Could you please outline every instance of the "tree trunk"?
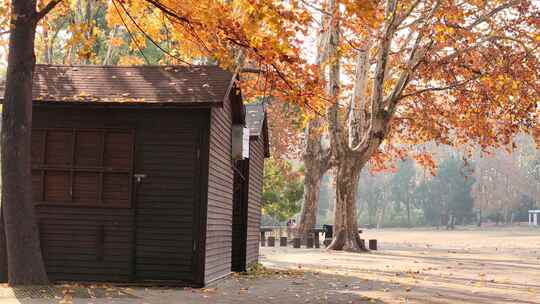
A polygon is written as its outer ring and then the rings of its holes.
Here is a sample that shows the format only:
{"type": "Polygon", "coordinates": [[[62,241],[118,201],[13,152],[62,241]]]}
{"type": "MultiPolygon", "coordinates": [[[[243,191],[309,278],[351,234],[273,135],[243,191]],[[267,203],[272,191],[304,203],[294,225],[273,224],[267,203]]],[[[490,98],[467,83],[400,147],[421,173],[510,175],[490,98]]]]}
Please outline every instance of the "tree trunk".
{"type": "Polygon", "coordinates": [[[113,48],[113,41],[115,37],[116,33],[116,27],[113,27],[110,32],[109,37],[109,39],[107,49],[105,56],[103,60],[103,65],[108,65],[112,56],[113,48]]]}
{"type": "Polygon", "coordinates": [[[478,210],[477,219],[477,226],[480,227],[482,226],[482,209],[480,209],[478,210]]]}
{"type": "MultiPolygon", "coordinates": [[[[316,223],[316,219],[318,211],[319,200],[321,180],[324,174],[328,169],[330,164],[331,148],[323,149],[321,141],[322,133],[321,118],[318,117],[308,122],[305,133],[306,142],[303,156],[305,177],[304,182],[303,204],[299,223],[297,227],[297,234],[304,242],[309,233],[316,223]]],[[[324,61],[328,50],[325,44],[325,35],[323,34],[319,42],[317,60],[319,67],[318,73],[321,78],[325,77],[324,61]]],[[[329,24],[329,17],[323,16],[322,24],[329,24]]]]}
{"type": "Polygon", "coordinates": [[[411,228],[410,211],[410,203],[408,198],[406,201],[407,220],[407,224],[408,228],[411,228]]]}
{"type": "Polygon", "coordinates": [[[307,139],[305,152],[303,156],[305,175],[303,200],[304,200],[299,223],[297,227],[297,235],[304,240],[316,223],[316,219],[318,211],[319,198],[321,181],[324,174],[327,170],[328,160],[328,151],[323,151],[320,132],[320,122],[318,118],[309,122],[306,131],[306,137],[307,139]]]}
{"type": "Polygon", "coordinates": [[[8,281],[7,252],[5,235],[4,222],[2,213],[3,213],[1,205],[0,206],[0,283],[7,283],[8,281]]]}
{"type": "Polygon", "coordinates": [[[334,239],[328,248],[334,250],[344,250],[353,251],[366,250],[365,246],[362,246],[358,232],[357,215],[357,199],[359,178],[360,172],[364,164],[353,157],[348,157],[347,159],[343,159],[338,163],[336,175],[336,198],[334,220],[334,239]]]}
{"type": "Polygon", "coordinates": [[[49,30],[48,26],[44,26],[42,31],[43,41],[43,63],[47,64],[51,64],[50,43],[49,30]]]}
{"type": "Polygon", "coordinates": [[[377,229],[381,229],[382,228],[382,224],[384,217],[385,209],[385,205],[383,205],[379,210],[378,215],[376,227],[377,229]]]}
{"type": "Polygon", "coordinates": [[[12,4],[13,14],[10,37],[5,97],[3,105],[1,141],[2,177],[2,208],[6,241],[8,265],[8,282],[12,285],[44,284],[48,282],[41,252],[39,235],[32,198],[31,170],[30,165],[31,158],[30,153],[32,110],[32,78],[35,61],[34,46],[35,30],[37,21],[34,1],[13,0],[12,4]]]}

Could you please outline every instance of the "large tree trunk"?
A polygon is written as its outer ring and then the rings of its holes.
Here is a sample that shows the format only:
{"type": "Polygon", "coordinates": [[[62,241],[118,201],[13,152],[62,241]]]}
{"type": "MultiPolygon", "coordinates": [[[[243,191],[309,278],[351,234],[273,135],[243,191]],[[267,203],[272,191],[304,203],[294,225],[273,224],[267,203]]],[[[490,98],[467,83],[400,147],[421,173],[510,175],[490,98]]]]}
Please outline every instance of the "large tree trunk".
{"type": "Polygon", "coordinates": [[[341,158],[337,166],[336,177],[336,198],[334,220],[334,239],[328,248],[334,250],[343,250],[354,251],[365,250],[365,246],[362,246],[358,232],[357,215],[357,200],[359,176],[364,163],[353,157],[341,158]]]}
{"type": "Polygon", "coordinates": [[[326,170],[326,161],[323,155],[320,139],[320,130],[316,130],[321,127],[318,119],[317,119],[309,122],[306,132],[307,135],[306,150],[303,157],[304,163],[304,170],[305,174],[304,185],[303,204],[299,223],[297,229],[297,235],[303,239],[305,239],[316,223],[316,219],[318,210],[319,199],[321,180],[323,175],[326,170]]]}
{"type": "MultiPolygon", "coordinates": [[[[323,148],[321,141],[322,134],[321,117],[316,117],[308,122],[305,133],[306,142],[303,157],[305,178],[304,183],[303,204],[299,222],[296,233],[304,241],[316,223],[316,219],[318,210],[321,180],[324,174],[329,168],[331,155],[331,148],[323,148]]],[[[326,32],[319,37],[317,60],[319,67],[318,73],[321,78],[325,78],[325,61],[330,48],[325,44],[326,40],[326,32]]],[[[322,24],[329,24],[329,16],[323,16],[322,24]]]]}
{"type": "Polygon", "coordinates": [[[303,156],[305,177],[304,182],[304,190],[303,199],[304,201],[301,213],[300,220],[297,230],[297,234],[304,240],[316,223],[316,219],[318,211],[320,189],[322,178],[325,173],[328,169],[330,164],[330,150],[323,148],[321,141],[321,120],[318,118],[309,122],[306,131],[306,148],[303,156]]]}
{"type": "Polygon", "coordinates": [[[0,283],[6,283],[8,280],[7,253],[5,235],[4,223],[1,205],[0,207],[0,283]]]}
{"type": "Polygon", "coordinates": [[[1,159],[2,163],[2,204],[8,263],[8,281],[11,285],[28,284],[44,284],[48,282],[41,252],[39,235],[32,198],[30,161],[31,157],[30,152],[32,109],[32,78],[35,62],[34,45],[35,31],[37,19],[35,10],[36,6],[35,1],[12,0],[13,14],[10,37],[5,97],[3,106],[2,121],[1,159]]]}

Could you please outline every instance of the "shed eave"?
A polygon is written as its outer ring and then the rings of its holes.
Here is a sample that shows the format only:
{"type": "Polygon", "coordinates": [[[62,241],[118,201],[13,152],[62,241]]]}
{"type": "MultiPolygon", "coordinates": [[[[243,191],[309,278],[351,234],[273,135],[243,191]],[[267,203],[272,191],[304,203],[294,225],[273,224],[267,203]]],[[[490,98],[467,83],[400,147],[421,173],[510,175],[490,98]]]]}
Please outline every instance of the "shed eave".
{"type": "MultiPolygon", "coordinates": [[[[33,100],[33,105],[43,106],[50,105],[77,105],[100,106],[106,107],[109,106],[113,107],[124,106],[154,107],[173,107],[177,108],[186,107],[203,107],[207,108],[214,107],[218,107],[222,106],[222,102],[154,102],[150,101],[138,102],[125,102],[103,101],[76,101],[44,100],[33,100]]],[[[0,103],[4,100],[0,99],[0,103]]]]}

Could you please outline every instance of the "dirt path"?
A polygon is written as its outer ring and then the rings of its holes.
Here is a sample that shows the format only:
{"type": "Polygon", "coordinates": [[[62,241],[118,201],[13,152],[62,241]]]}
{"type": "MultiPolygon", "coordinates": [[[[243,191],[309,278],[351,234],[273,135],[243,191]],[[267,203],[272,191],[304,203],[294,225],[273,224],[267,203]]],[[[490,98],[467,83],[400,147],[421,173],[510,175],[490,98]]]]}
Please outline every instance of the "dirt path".
{"type": "Polygon", "coordinates": [[[269,267],[282,268],[297,268],[359,279],[369,285],[370,289],[359,292],[346,288],[341,292],[352,292],[389,303],[540,303],[540,229],[520,228],[509,229],[448,231],[424,230],[400,230],[366,231],[363,238],[375,238],[379,240],[380,251],[363,254],[310,249],[274,248],[262,248],[263,264],[269,267]]]}
{"type": "Polygon", "coordinates": [[[364,253],[331,252],[321,249],[261,248],[262,261],[265,266],[287,270],[277,274],[265,274],[257,277],[235,276],[204,289],[166,288],[129,288],[109,286],[75,287],[66,288],[61,286],[15,289],[0,286],[0,304],[90,303],[95,304],[214,304],[291,304],[320,303],[328,304],[403,303],[466,303],[471,304],[523,303],[527,304],[540,303],[540,229],[513,228],[511,229],[444,231],[422,230],[400,230],[366,231],[363,238],[378,238],[380,248],[378,252],[364,253]]]}

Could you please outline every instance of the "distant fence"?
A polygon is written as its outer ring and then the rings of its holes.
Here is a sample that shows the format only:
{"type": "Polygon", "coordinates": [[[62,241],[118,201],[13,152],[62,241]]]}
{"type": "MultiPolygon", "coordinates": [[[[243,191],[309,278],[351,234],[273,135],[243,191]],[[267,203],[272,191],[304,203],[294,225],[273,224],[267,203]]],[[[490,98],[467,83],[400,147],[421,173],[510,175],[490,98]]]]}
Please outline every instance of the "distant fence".
{"type": "MultiPolygon", "coordinates": [[[[274,247],[276,243],[276,240],[279,240],[279,247],[285,247],[291,242],[294,248],[301,248],[301,240],[295,234],[295,228],[292,228],[284,226],[260,226],[260,242],[261,246],[265,246],[274,247]]],[[[314,227],[311,232],[306,237],[304,241],[307,248],[320,248],[321,235],[324,245],[327,246],[331,242],[333,233],[333,225],[324,225],[322,226],[314,227]]],[[[373,250],[377,250],[377,240],[371,239],[368,244],[369,249],[373,250]]],[[[358,229],[358,234],[362,233],[362,230],[358,229]]],[[[364,245],[364,240],[360,240],[364,245]]],[[[364,248],[363,244],[362,248],[364,248]]]]}

